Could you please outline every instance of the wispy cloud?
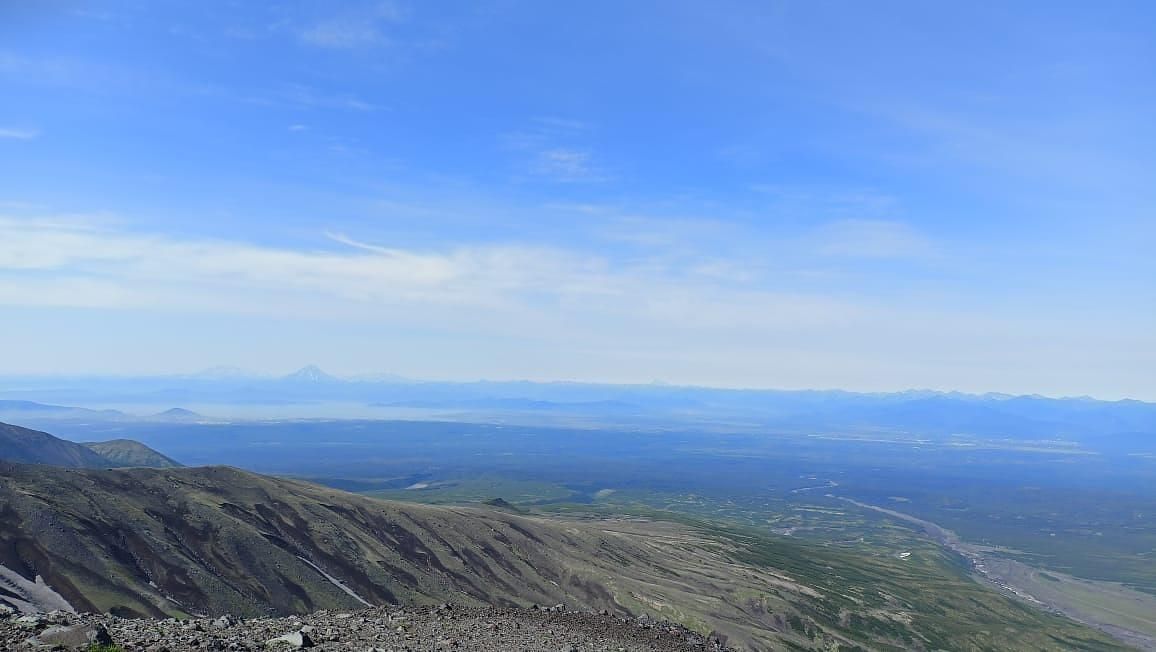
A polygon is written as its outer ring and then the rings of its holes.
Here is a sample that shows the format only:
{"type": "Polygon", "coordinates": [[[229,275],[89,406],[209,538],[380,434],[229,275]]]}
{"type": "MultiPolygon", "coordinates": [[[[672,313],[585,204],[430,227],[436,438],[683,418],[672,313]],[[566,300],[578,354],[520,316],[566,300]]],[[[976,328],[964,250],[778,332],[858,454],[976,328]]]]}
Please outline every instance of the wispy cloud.
{"type": "Polygon", "coordinates": [[[200,293],[223,291],[221,308],[228,309],[230,292],[257,289],[312,293],[335,300],[365,303],[409,301],[440,303],[475,304],[498,300],[504,293],[536,288],[552,283],[571,288],[590,282],[577,279],[586,265],[580,260],[563,252],[520,246],[462,247],[436,252],[420,252],[365,244],[336,233],[327,237],[345,248],[319,247],[313,250],[297,250],[262,246],[241,242],[212,240],[177,240],[157,235],[127,232],[80,220],[0,219],[0,271],[8,273],[37,271],[41,279],[53,277],[71,282],[82,280],[108,283],[125,291],[115,296],[127,297],[167,286],[177,286],[200,293]]]}
{"type": "Polygon", "coordinates": [[[574,119],[555,116],[536,116],[533,121],[546,127],[562,130],[571,131],[580,131],[589,129],[590,125],[586,122],[574,119]]]}
{"type": "MultiPolygon", "coordinates": [[[[341,91],[324,90],[301,84],[290,84],[259,94],[243,95],[243,101],[253,104],[275,106],[289,106],[310,109],[333,109],[349,111],[365,112],[380,111],[383,107],[354,94],[341,91]]],[[[289,129],[297,131],[304,130],[307,125],[293,125],[289,129]],[[298,126],[302,129],[293,129],[298,126]]]]}
{"type": "Polygon", "coordinates": [[[936,240],[908,223],[897,220],[869,219],[836,219],[802,227],[776,229],[706,217],[657,218],[640,215],[623,215],[599,227],[598,233],[601,238],[669,256],[692,259],[708,252],[750,266],[765,260],[791,263],[800,269],[837,260],[841,263],[856,259],[906,259],[931,261],[942,253],[936,240]]]}
{"type": "Polygon", "coordinates": [[[526,128],[503,136],[507,146],[519,153],[526,170],[531,176],[562,183],[589,183],[607,181],[611,176],[595,162],[595,157],[589,143],[593,125],[580,120],[551,116],[540,116],[531,119],[526,128]]]}
{"type": "Polygon", "coordinates": [[[856,309],[826,297],[771,293],[744,286],[735,269],[705,259],[695,268],[672,270],[613,260],[580,251],[520,244],[465,244],[424,251],[367,243],[340,233],[330,233],[311,250],[291,249],[220,240],[179,240],[158,235],[129,232],[102,223],[73,219],[0,219],[0,275],[7,277],[0,303],[91,307],[103,302],[110,308],[188,309],[231,312],[280,311],[308,304],[313,311],[370,316],[402,305],[483,310],[498,323],[509,324],[528,318],[556,322],[559,329],[570,319],[623,320],[637,324],[672,319],[684,324],[704,323],[703,311],[711,313],[711,328],[784,327],[794,323],[816,323],[845,318],[856,309]],[[78,287],[88,287],[93,291],[74,295],[78,287]],[[267,297],[255,305],[254,296],[267,297]]]}
{"type": "Polygon", "coordinates": [[[873,220],[879,213],[895,211],[901,202],[896,197],[872,188],[819,185],[758,183],[750,185],[750,190],[773,199],[776,204],[801,212],[816,214],[832,214],[850,211],[869,214],[873,220]]]}
{"type": "Polygon", "coordinates": [[[283,94],[283,98],[292,103],[307,107],[318,108],[330,108],[360,111],[374,111],[382,108],[377,105],[350,94],[334,93],[324,93],[310,87],[295,85],[287,88],[283,94]]]}
{"type": "Polygon", "coordinates": [[[588,151],[565,148],[552,148],[537,152],[531,168],[534,174],[562,182],[592,182],[604,180],[605,176],[596,169],[592,162],[592,154],[588,151]]]}
{"type": "Polygon", "coordinates": [[[1035,195],[1043,182],[1049,194],[1090,188],[1120,193],[1122,187],[1147,191],[1151,186],[1148,171],[1150,164],[1145,150],[1132,148],[1130,144],[1151,136],[1135,133],[1126,126],[1137,123],[1127,113],[1132,110],[1144,111],[1124,102],[1111,111],[1092,109],[1055,114],[1042,110],[1025,115],[989,115],[957,106],[941,106],[932,104],[880,102],[869,106],[872,114],[904,130],[923,148],[912,150],[940,165],[962,164],[973,170],[994,170],[1004,179],[1015,179],[1015,186],[1035,195]]]}
{"type": "MultiPolygon", "coordinates": [[[[550,375],[533,351],[557,357],[563,377],[584,369],[594,376],[632,379],[631,372],[722,384],[831,385],[878,388],[882,377],[891,385],[928,385],[934,378],[977,379],[977,363],[1008,366],[1008,360],[1022,360],[1022,369],[1049,361],[1057,341],[1094,347],[1117,356],[1140,348],[1151,336],[1128,331],[1118,345],[1088,324],[1067,324],[1048,338],[1039,338],[1037,310],[990,313],[972,310],[958,295],[898,297],[839,289],[786,289],[781,278],[764,278],[744,260],[708,255],[688,256],[674,264],[612,255],[598,247],[585,249],[517,243],[442,243],[425,249],[366,241],[340,232],[322,233],[306,247],[273,246],[235,240],[177,237],[132,230],[123,223],[67,215],[48,218],[0,217],[0,306],[45,310],[64,308],[98,310],[137,322],[140,313],[174,317],[176,325],[186,314],[223,324],[254,323],[253,337],[281,322],[326,321],[335,331],[362,326],[428,333],[438,344],[455,343],[467,351],[505,345],[501,365],[490,373],[550,375]]],[[[832,256],[907,255],[922,248],[921,241],[896,224],[838,223],[812,234],[813,243],[825,242],[832,256]]],[[[689,233],[714,227],[690,224],[689,233]]]]}
{"type": "Polygon", "coordinates": [[[816,234],[819,252],[826,255],[871,258],[916,258],[932,256],[936,251],[932,241],[905,223],[896,221],[850,219],[837,221],[820,228],[816,234]]]}
{"type": "Polygon", "coordinates": [[[599,229],[599,235],[608,240],[630,244],[635,246],[668,251],[690,251],[708,248],[717,251],[722,250],[727,241],[750,240],[753,236],[733,223],[722,220],[702,218],[660,218],[637,215],[622,215],[599,229]]]}
{"type": "Polygon", "coordinates": [[[390,40],[385,33],[386,26],[397,23],[402,20],[404,14],[398,5],[392,2],[376,2],[371,5],[351,10],[315,23],[300,32],[301,41],[313,46],[337,49],[355,49],[380,46],[389,44],[390,40]]]}
{"type": "Polygon", "coordinates": [[[79,77],[81,73],[92,73],[98,71],[99,67],[81,62],[76,59],[57,57],[50,58],[40,57],[31,57],[10,52],[0,52],[0,75],[24,81],[35,81],[46,84],[52,84],[71,81],[79,77]]]}
{"type": "Polygon", "coordinates": [[[33,129],[13,128],[6,128],[0,127],[0,139],[21,140],[32,140],[38,138],[41,133],[37,130],[33,129]]]}

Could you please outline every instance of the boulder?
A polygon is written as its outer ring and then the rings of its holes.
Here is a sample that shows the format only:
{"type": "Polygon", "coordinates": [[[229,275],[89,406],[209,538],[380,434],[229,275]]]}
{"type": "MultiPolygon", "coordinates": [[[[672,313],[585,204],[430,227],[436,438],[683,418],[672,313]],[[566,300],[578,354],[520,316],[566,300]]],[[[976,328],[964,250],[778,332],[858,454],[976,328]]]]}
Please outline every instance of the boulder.
{"type": "Polygon", "coordinates": [[[21,616],[16,619],[16,623],[25,628],[34,629],[47,624],[47,618],[41,614],[29,614],[21,616]]]}
{"type": "Polygon", "coordinates": [[[314,646],[314,643],[307,633],[299,631],[289,633],[282,636],[271,639],[266,642],[266,645],[272,647],[287,647],[295,649],[309,648],[314,646]]]}
{"type": "Polygon", "coordinates": [[[78,625],[57,626],[48,628],[29,641],[33,647],[45,647],[55,649],[85,650],[96,645],[108,646],[113,644],[113,640],[106,629],[102,625],[94,624],[76,624],[78,625]]]}

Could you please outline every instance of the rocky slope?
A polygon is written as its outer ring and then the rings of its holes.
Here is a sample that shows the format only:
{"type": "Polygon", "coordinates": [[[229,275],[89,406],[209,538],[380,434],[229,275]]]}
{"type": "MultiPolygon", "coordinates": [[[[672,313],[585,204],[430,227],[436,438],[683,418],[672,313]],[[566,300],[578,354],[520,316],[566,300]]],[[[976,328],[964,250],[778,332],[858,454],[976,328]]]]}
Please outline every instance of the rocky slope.
{"type": "MultiPolygon", "coordinates": [[[[957,574],[948,560],[898,561],[865,557],[800,542],[759,538],[647,519],[541,517],[493,507],[445,507],[383,501],[297,481],[266,477],[226,467],[107,470],[84,470],[0,463],[0,602],[24,611],[98,612],[129,618],[152,617],[163,632],[176,631],[166,618],[208,618],[228,615],[261,625],[258,638],[286,626],[275,617],[401,604],[408,610],[449,601],[469,609],[499,608],[506,624],[523,623],[524,607],[564,603],[576,612],[607,612],[608,617],[665,619],[743,649],[1115,649],[1115,645],[1096,632],[1014,603],[957,574]]],[[[466,640],[470,629],[490,622],[476,619],[454,630],[454,640],[466,640]]],[[[679,649],[634,647],[594,640],[593,644],[629,649],[679,649]]],[[[110,619],[108,629],[130,628],[129,621],[110,619]]],[[[406,649],[404,637],[383,648],[406,649]]]]}
{"type": "Polygon", "coordinates": [[[167,650],[171,652],[214,650],[285,650],[312,648],[321,651],[428,651],[465,650],[483,652],[522,650],[561,652],[625,651],[642,652],[718,651],[726,649],[722,644],[673,624],[570,611],[560,606],[543,609],[470,608],[450,605],[407,609],[381,607],[350,612],[318,612],[301,617],[242,619],[227,617],[180,620],[140,620],[88,614],[80,615],[59,612],[49,615],[0,617],[0,649],[11,650],[41,646],[82,647],[98,642],[128,650],[167,650]]]}
{"type": "Polygon", "coordinates": [[[48,433],[0,422],[0,460],[17,463],[51,465],[61,467],[99,469],[135,466],[166,468],[181,464],[136,441],[124,439],[80,444],[58,438],[48,433]]]}
{"type": "Polygon", "coordinates": [[[735,564],[723,543],[683,527],[667,523],[614,520],[596,522],[537,518],[490,509],[432,507],[376,500],[295,481],[271,478],[223,467],[89,471],[0,463],[0,569],[24,579],[24,588],[0,585],[0,601],[37,603],[29,585],[35,578],[78,611],[156,617],[229,614],[249,618],[388,604],[460,603],[511,607],[563,603],[576,609],[621,615],[660,614],[694,625],[697,630],[751,643],[793,637],[775,632],[773,616],[742,597],[774,589],[804,601],[816,593],[771,570],[735,564]]]}
{"type": "Polygon", "coordinates": [[[47,433],[0,422],[0,460],[22,463],[41,464],[80,468],[105,468],[112,465],[99,454],[84,446],[58,438],[47,433]]]}

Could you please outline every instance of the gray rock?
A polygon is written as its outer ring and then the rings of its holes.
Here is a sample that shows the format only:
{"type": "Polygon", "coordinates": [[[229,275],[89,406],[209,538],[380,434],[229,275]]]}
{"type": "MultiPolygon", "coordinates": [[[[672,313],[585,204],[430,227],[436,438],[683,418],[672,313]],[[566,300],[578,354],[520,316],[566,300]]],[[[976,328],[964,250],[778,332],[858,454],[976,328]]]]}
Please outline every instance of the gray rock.
{"type": "Polygon", "coordinates": [[[266,645],[272,647],[282,647],[287,646],[296,649],[309,648],[314,646],[314,643],[307,633],[299,631],[289,633],[282,636],[271,639],[266,642],[266,645]]]}
{"type": "Polygon", "coordinates": [[[87,649],[94,645],[112,645],[113,641],[107,630],[102,625],[84,624],[51,627],[29,642],[34,646],[41,646],[50,648],[87,649]]]}
{"type": "Polygon", "coordinates": [[[31,614],[27,615],[21,616],[16,619],[16,623],[27,628],[36,628],[43,625],[47,622],[44,616],[37,614],[31,614]]]}
{"type": "MultiPolygon", "coordinates": [[[[510,650],[529,650],[557,652],[716,652],[727,647],[647,613],[650,626],[641,626],[634,615],[628,618],[575,611],[572,605],[560,613],[556,606],[540,607],[537,611],[513,608],[475,607],[456,604],[449,611],[423,605],[405,613],[392,606],[355,611],[350,619],[338,618],[339,611],[300,617],[242,619],[232,615],[233,626],[219,630],[214,624],[216,616],[184,620],[127,619],[97,614],[66,614],[71,623],[106,627],[117,646],[136,652],[295,652],[307,648],[337,652],[495,652],[510,650]],[[199,620],[203,630],[194,627],[199,620]]],[[[0,619],[0,651],[28,649],[32,652],[82,650],[90,645],[87,637],[74,639],[81,648],[37,641],[37,648],[28,648],[39,632],[64,630],[53,626],[47,613],[35,630],[16,622],[18,615],[0,619]]],[[[25,622],[40,622],[34,616],[25,622]]]]}
{"type": "Polygon", "coordinates": [[[236,624],[236,622],[230,615],[224,615],[212,621],[212,627],[216,629],[226,629],[236,624]]]}

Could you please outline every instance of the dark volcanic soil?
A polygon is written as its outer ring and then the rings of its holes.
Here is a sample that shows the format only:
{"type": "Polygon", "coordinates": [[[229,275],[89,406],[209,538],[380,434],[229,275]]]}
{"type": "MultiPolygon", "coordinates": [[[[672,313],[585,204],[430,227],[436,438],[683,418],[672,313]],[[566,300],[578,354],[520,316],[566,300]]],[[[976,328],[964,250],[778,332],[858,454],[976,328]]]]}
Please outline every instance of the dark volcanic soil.
{"type": "Polygon", "coordinates": [[[440,607],[406,608],[379,607],[355,612],[320,612],[300,617],[267,618],[238,621],[230,618],[179,620],[124,619],[106,615],[54,613],[40,616],[0,616],[0,650],[34,649],[36,636],[50,639],[58,627],[104,627],[115,645],[127,651],[178,652],[197,650],[294,650],[303,642],[314,650],[372,652],[516,651],[521,652],[637,652],[718,651],[727,649],[719,643],[672,624],[625,619],[603,614],[571,612],[558,608],[536,609],[470,608],[444,605],[440,607]],[[287,634],[296,641],[271,642],[287,634]],[[301,638],[292,635],[304,632],[301,638]]]}

